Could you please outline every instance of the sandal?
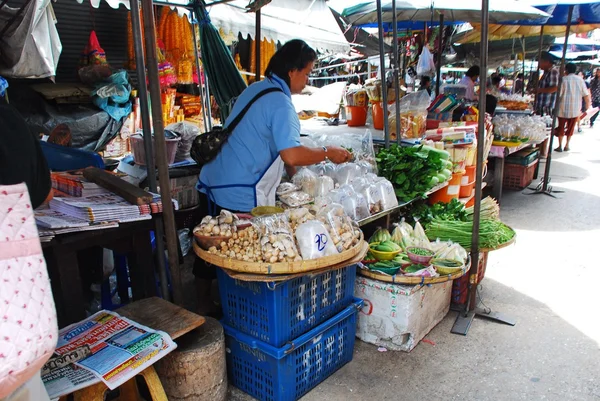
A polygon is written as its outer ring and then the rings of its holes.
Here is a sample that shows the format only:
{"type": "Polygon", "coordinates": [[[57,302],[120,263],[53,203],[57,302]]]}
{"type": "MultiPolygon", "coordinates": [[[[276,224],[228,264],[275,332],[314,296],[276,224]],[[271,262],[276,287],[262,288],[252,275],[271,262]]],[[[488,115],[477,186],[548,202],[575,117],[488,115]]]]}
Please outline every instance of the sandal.
{"type": "Polygon", "coordinates": [[[554,151],[559,152],[563,152],[563,149],[561,147],[557,147],[559,148],[554,149],[554,151]]]}

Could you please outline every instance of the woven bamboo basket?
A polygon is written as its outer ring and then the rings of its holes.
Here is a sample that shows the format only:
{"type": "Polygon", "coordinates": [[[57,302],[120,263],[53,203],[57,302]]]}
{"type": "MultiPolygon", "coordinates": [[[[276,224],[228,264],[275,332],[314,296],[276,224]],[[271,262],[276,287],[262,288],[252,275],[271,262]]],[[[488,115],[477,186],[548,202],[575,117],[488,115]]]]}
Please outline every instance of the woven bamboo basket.
{"type": "Polygon", "coordinates": [[[433,277],[418,277],[398,275],[393,275],[393,276],[382,274],[364,269],[360,269],[356,272],[363,276],[380,281],[405,285],[419,285],[436,284],[454,280],[464,276],[469,271],[471,263],[470,262],[470,258],[463,268],[452,275],[444,275],[432,278],[433,277]]]}
{"type": "Polygon", "coordinates": [[[363,250],[364,242],[364,235],[361,231],[361,235],[357,245],[350,249],[341,253],[334,255],[312,260],[306,260],[295,262],[272,263],[262,262],[247,262],[218,256],[205,251],[194,241],[193,246],[196,255],[205,261],[211,264],[230,270],[238,272],[270,275],[277,274],[290,274],[307,272],[322,269],[330,266],[339,264],[353,258],[363,250]]]}
{"type": "MultiPolygon", "coordinates": [[[[509,227],[513,232],[514,234],[511,240],[508,241],[493,248],[481,248],[480,247],[479,252],[488,252],[497,250],[508,247],[514,243],[515,243],[516,239],[516,233],[513,229],[509,227]]],[[[470,249],[465,249],[469,252],[470,252],[470,249]]]]}

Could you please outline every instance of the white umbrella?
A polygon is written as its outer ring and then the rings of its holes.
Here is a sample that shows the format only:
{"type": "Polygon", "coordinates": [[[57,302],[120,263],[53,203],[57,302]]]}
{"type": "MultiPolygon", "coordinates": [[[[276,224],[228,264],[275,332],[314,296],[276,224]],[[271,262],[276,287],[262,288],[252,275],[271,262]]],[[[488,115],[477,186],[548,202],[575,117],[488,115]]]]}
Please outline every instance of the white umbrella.
{"type": "MultiPolygon", "coordinates": [[[[458,21],[481,22],[481,3],[455,0],[396,0],[396,16],[398,21],[431,21],[433,11],[434,19],[438,19],[439,14],[444,14],[445,21],[458,21]]],[[[490,23],[511,20],[548,18],[550,15],[526,3],[513,0],[489,0],[489,13],[490,23]]],[[[361,25],[377,22],[377,9],[375,1],[371,1],[344,10],[342,15],[348,19],[353,25],[361,25]]],[[[382,22],[392,22],[393,10],[390,0],[385,0],[382,4],[382,22]]]]}

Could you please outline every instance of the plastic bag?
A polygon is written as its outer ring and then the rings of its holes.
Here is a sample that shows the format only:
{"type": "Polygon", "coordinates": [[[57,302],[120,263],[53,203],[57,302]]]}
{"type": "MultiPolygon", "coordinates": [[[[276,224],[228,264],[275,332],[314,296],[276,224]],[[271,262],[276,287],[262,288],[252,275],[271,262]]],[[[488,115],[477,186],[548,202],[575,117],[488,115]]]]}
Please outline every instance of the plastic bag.
{"type": "Polygon", "coordinates": [[[178,236],[180,244],[180,248],[183,256],[185,257],[189,252],[192,247],[192,240],[190,234],[190,230],[191,229],[187,228],[186,229],[182,229],[177,231],[178,236]]]}
{"type": "MultiPolygon", "coordinates": [[[[430,98],[427,91],[419,91],[408,94],[400,100],[401,138],[408,139],[423,137],[426,131],[426,123],[428,112],[428,108],[431,102],[430,98]]],[[[397,139],[396,132],[396,117],[395,108],[393,105],[388,108],[390,112],[390,116],[388,120],[390,134],[393,139],[397,139]]]]}
{"type": "Polygon", "coordinates": [[[430,51],[428,46],[424,46],[421,54],[418,61],[416,71],[418,76],[429,75],[434,75],[436,70],[435,62],[432,54],[430,51]]]}
{"type": "Polygon", "coordinates": [[[314,173],[318,176],[328,176],[333,178],[337,169],[337,165],[331,162],[323,162],[308,167],[308,169],[314,173]]]}
{"type": "Polygon", "coordinates": [[[200,129],[196,125],[186,122],[179,122],[172,124],[168,125],[165,129],[176,133],[180,135],[181,140],[179,141],[175,158],[175,162],[179,162],[184,161],[190,157],[190,152],[193,141],[195,137],[201,134],[200,129]]]}
{"type": "Polygon", "coordinates": [[[285,183],[281,183],[277,188],[276,193],[279,196],[287,194],[298,191],[302,188],[292,183],[287,182],[283,182],[285,183]]]}
{"type": "Polygon", "coordinates": [[[315,197],[320,197],[327,196],[331,190],[335,189],[334,179],[328,176],[321,176],[317,178],[315,186],[315,197]]]}
{"type": "Polygon", "coordinates": [[[261,236],[260,243],[262,253],[262,257],[265,262],[274,263],[289,261],[297,261],[301,259],[295,244],[290,225],[286,215],[282,214],[273,215],[260,217],[255,219],[255,223],[261,236]]]}
{"type": "Polygon", "coordinates": [[[340,186],[349,184],[354,179],[362,175],[362,170],[360,166],[355,163],[345,163],[339,165],[336,172],[334,177],[336,181],[340,186]]]}
{"type": "Polygon", "coordinates": [[[314,220],[315,218],[309,211],[306,207],[301,207],[299,208],[289,209],[284,212],[289,221],[290,227],[295,231],[299,225],[311,220],[314,220]]]}
{"type": "Polygon", "coordinates": [[[431,265],[427,267],[412,273],[402,273],[406,276],[419,277],[438,277],[439,275],[436,271],[434,267],[431,265]]]}
{"type": "Polygon", "coordinates": [[[297,191],[278,196],[281,201],[288,206],[293,207],[298,207],[313,202],[314,198],[310,195],[305,192],[301,191],[297,191]]]}
{"type": "Polygon", "coordinates": [[[317,176],[316,174],[307,168],[302,168],[293,176],[292,181],[298,187],[302,188],[302,191],[314,197],[315,192],[315,188],[317,176]]]}
{"type": "Polygon", "coordinates": [[[306,147],[313,148],[317,148],[318,146],[316,142],[312,139],[309,137],[301,137],[300,140],[301,145],[306,147]]]}
{"type": "Polygon", "coordinates": [[[394,188],[391,182],[386,179],[381,179],[374,184],[375,188],[377,188],[378,195],[376,198],[380,200],[381,204],[382,210],[387,210],[399,205],[398,204],[398,200],[396,196],[394,188]]]}
{"type": "Polygon", "coordinates": [[[367,201],[363,195],[357,192],[349,185],[344,185],[331,195],[334,202],[342,205],[345,213],[351,220],[356,221],[369,217],[371,215],[367,201]]]}
{"type": "Polygon", "coordinates": [[[322,257],[334,255],[339,253],[325,226],[321,221],[313,220],[300,225],[296,231],[296,238],[302,259],[306,260],[317,259],[322,257]]]}
{"type": "Polygon", "coordinates": [[[321,211],[317,216],[317,219],[323,223],[327,228],[329,234],[332,239],[334,244],[339,252],[346,250],[357,244],[360,237],[360,231],[354,225],[350,219],[345,213],[342,205],[336,203],[332,203],[321,211]]]}
{"type": "Polygon", "coordinates": [[[376,183],[371,183],[367,182],[362,186],[357,189],[357,193],[360,193],[365,199],[369,209],[371,215],[378,213],[385,210],[382,205],[382,201],[380,191],[376,183]]]}

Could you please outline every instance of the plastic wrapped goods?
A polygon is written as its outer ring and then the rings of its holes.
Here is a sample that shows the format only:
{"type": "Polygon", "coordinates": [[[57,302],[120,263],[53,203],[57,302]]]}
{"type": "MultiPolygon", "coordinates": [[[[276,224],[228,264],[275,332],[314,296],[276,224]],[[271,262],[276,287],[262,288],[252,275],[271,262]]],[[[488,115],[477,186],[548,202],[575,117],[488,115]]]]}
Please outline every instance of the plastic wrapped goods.
{"type": "Polygon", "coordinates": [[[316,174],[307,168],[302,168],[293,176],[292,181],[298,187],[302,188],[302,191],[314,197],[315,192],[315,188],[317,176],[316,174]]]}
{"type": "Polygon", "coordinates": [[[264,216],[256,219],[255,222],[258,227],[261,234],[260,243],[263,261],[270,263],[274,263],[290,261],[297,261],[301,259],[295,244],[290,225],[287,218],[284,214],[275,214],[277,215],[264,216]]]}
{"type": "Polygon", "coordinates": [[[314,198],[306,192],[300,191],[288,193],[279,196],[280,200],[285,204],[290,207],[297,207],[305,205],[309,203],[313,202],[314,198]]]}
{"type": "Polygon", "coordinates": [[[334,203],[322,209],[317,216],[317,219],[323,223],[327,228],[329,234],[332,239],[334,244],[339,252],[346,250],[357,244],[360,237],[360,232],[345,213],[342,205],[334,203]]]}
{"type": "Polygon", "coordinates": [[[324,175],[317,178],[315,186],[315,197],[321,197],[328,196],[329,192],[333,190],[335,186],[333,178],[324,175]]]}
{"type": "Polygon", "coordinates": [[[343,185],[348,184],[354,179],[359,177],[363,175],[363,171],[359,165],[355,163],[345,163],[338,166],[337,170],[334,177],[336,181],[340,186],[343,185]]]}
{"type": "Polygon", "coordinates": [[[317,259],[322,257],[334,255],[339,253],[327,229],[323,223],[317,220],[313,220],[302,224],[296,229],[296,238],[302,259],[306,260],[317,259]]]}

